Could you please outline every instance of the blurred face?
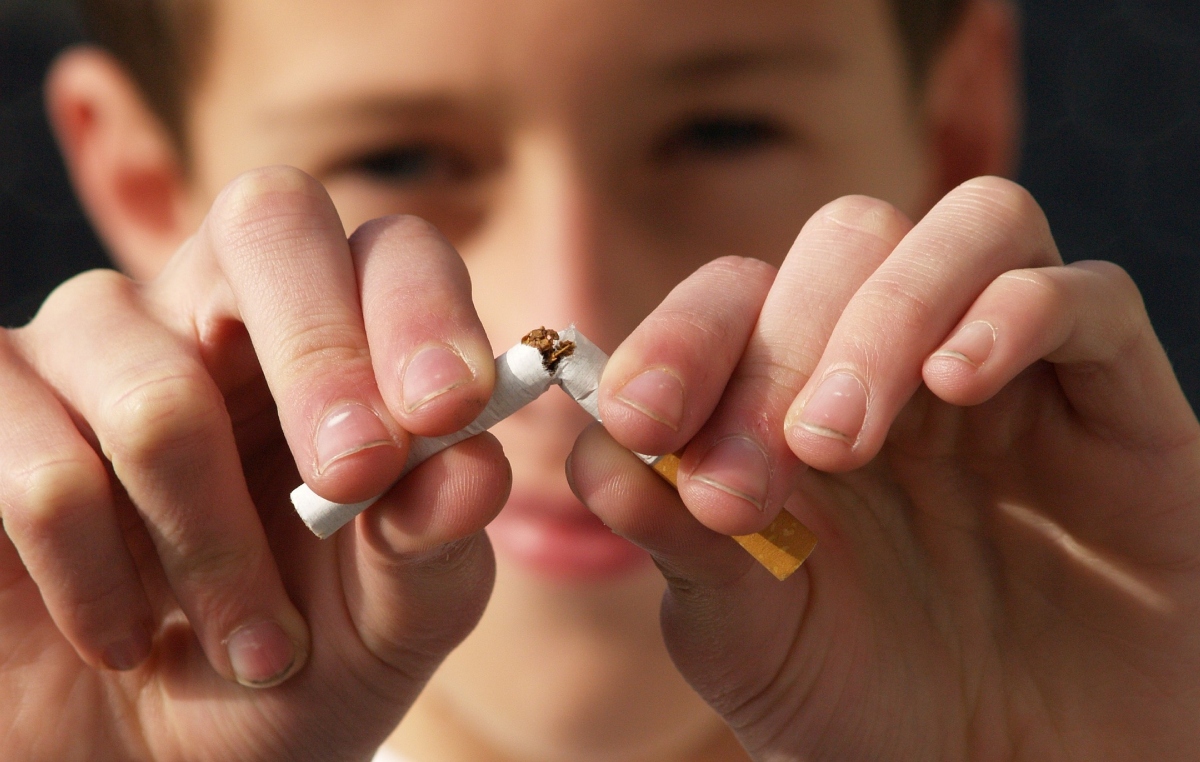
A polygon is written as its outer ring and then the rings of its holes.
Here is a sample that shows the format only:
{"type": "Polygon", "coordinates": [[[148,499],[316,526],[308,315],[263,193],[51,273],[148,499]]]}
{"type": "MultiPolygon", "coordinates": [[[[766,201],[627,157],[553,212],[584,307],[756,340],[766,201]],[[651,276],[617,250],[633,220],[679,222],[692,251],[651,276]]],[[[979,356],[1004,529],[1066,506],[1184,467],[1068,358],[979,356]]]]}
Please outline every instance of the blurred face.
{"type": "MultiPolygon", "coordinates": [[[[860,192],[888,200],[916,216],[928,194],[927,161],[897,38],[883,0],[508,0],[219,0],[211,58],[191,113],[194,209],[198,220],[221,186],[245,169],[277,163],[298,166],[325,183],[349,231],[368,219],[396,213],[415,213],[435,223],[457,246],[472,273],[477,308],[498,353],[535,327],[573,324],[610,352],[679,281],[715,256],[734,254],[780,262],[806,218],[835,196],[860,192]]],[[[737,759],[720,725],[677,676],[660,641],[656,615],[663,584],[646,557],[608,532],[571,496],[562,464],[587,416],[554,392],[496,429],[515,471],[513,497],[491,532],[500,568],[494,600],[478,629],[448,661],[400,733],[410,749],[432,744],[444,751],[436,758],[601,759],[737,759]]]]}

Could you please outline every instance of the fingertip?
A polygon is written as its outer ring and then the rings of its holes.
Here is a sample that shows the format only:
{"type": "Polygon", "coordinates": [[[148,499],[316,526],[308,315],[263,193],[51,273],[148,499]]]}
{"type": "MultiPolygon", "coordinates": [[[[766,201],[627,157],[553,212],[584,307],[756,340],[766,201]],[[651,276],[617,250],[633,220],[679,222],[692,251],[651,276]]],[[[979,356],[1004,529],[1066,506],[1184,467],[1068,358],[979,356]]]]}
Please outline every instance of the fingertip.
{"type": "Polygon", "coordinates": [[[353,503],[369,499],[385,490],[396,481],[403,468],[407,454],[408,438],[403,431],[385,424],[383,416],[370,406],[355,400],[342,400],[332,404],[320,418],[313,435],[315,462],[311,464],[306,482],[321,496],[340,503],[353,503]]]}
{"type": "Polygon", "coordinates": [[[278,230],[290,216],[298,211],[327,223],[337,218],[331,199],[321,184],[307,173],[290,166],[279,165],[252,169],[236,177],[218,193],[205,220],[203,229],[219,241],[227,237],[236,237],[258,228],[278,230]]]}
{"type": "Polygon", "coordinates": [[[714,532],[698,521],[671,485],[613,439],[600,424],[595,424],[584,431],[577,440],[570,459],[570,480],[579,499],[613,531],[649,552],[669,579],[725,579],[745,568],[750,559],[730,538],[714,532]]]}
{"type": "Polygon", "coordinates": [[[474,306],[469,271],[452,244],[431,223],[412,215],[394,215],[365,223],[348,240],[357,272],[362,310],[376,381],[395,419],[409,432],[428,437],[444,436],[469,425],[482,411],[491,397],[495,375],[495,363],[491,346],[474,306]]]}
{"type": "Polygon", "coordinates": [[[926,385],[933,394],[949,404],[963,407],[972,406],[987,401],[995,391],[984,385],[979,366],[975,364],[968,358],[954,351],[941,350],[927,359],[922,370],[922,376],[926,385]]]}
{"type": "Polygon", "coordinates": [[[707,528],[724,535],[741,535],[759,531],[770,522],[772,510],[770,503],[773,477],[771,461],[765,448],[751,437],[739,434],[722,437],[710,445],[701,444],[701,453],[693,446],[685,454],[679,469],[679,495],[692,514],[707,528]]]}
{"type": "Polygon", "coordinates": [[[859,467],[873,457],[879,445],[872,441],[869,420],[873,411],[873,402],[868,385],[857,372],[843,368],[829,371],[811,393],[801,392],[785,417],[785,434],[789,449],[802,461],[819,470],[835,472],[850,470],[859,467]]]}
{"type": "Polygon", "coordinates": [[[686,441],[681,431],[683,425],[687,401],[685,386],[680,373],[669,366],[653,366],[637,370],[633,374],[614,383],[612,391],[604,397],[602,413],[607,429],[618,442],[634,451],[650,454],[663,454],[674,451],[686,441]]]}
{"type": "Polygon", "coordinates": [[[962,326],[936,351],[927,359],[922,370],[923,378],[934,393],[951,404],[970,405],[984,401],[991,395],[979,385],[982,377],[980,372],[992,357],[997,338],[997,329],[994,323],[986,320],[974,320],[962,326]]]}
{"type": "Polygon", "coordinates": [[[495,369],[490,347],[469,337],[461,337],[457,340],[424,344],[411,350],[400,363],[400,420],[406,430],[420,436],[443,436],[462,429],[478,417],[489,401],[494,383],[495,369]]]}
{"type": "Polygon", "coordinates": [[[358,519],[370,545],[383,554],[395,558],[409,556],[459,540],[482,530],[503,509],[512,485],[511,469],[498,439],[485,432],[438,454],[423,463],[358,519]]]}
{"type": "Polygon", "coordinates": [[[307,623],[290,603],[275,619],[266,619],[240,625],[224,641],[233,679],[245,687],[263,689],[280,685],[298,674],[306,664],[310,651],[310,633],[307,623]]]}
{"type": "MultiPolygon", "coordinates": [[[[135,669],[145,662],[149,657],[152,649],[152,640],[149,627],[145,625],[135,627],[127,637],[119,639],[104,648],[101,657],[102,663],[105,668],[115,671],[130,671],[135,669]]],[[[87,655],[81,654],[85,659],[87,655]]]]}
{"type": "Polygon", "coordinates": [[[630,451],[617,442],[601,423],[592,423],[580,434],[568,459],[568,481],[575,495],[607,525],[626,537],[631,530],[630,521],[635,517],[625,510],[633,494],[655,495],[669,499],[677,499],[673,488],[649,469],[630,451]]]}

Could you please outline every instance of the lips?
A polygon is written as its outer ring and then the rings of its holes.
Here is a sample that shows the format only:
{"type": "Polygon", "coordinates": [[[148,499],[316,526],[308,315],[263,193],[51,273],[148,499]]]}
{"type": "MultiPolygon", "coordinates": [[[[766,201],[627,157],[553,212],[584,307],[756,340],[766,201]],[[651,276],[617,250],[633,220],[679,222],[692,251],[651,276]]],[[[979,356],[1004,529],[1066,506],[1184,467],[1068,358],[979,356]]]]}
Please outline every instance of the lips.
{"type": "Polygon", "coordinates": [[[487,530],[497,554],[540,576],[571,582],[599,581],[623,576],[650,564],[649,556],[644,551],[615,534],[577,500],[528,492],[520,493],[514,492],[504,509],[487,530]]]}

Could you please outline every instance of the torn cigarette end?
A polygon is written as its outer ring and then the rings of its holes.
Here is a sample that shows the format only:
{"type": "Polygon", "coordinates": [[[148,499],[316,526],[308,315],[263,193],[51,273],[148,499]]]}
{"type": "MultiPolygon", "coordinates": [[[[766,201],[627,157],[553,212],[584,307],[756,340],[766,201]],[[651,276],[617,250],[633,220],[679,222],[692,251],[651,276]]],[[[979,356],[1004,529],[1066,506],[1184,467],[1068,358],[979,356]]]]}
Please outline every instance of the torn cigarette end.
{"type": "Polygon", "coordinates": [[[577,347],[574,342],[562,339],[557,331],[543,327],[533,330],[521,339],[521,344],[535,348],[541,354],[544,368],[550,374],[555,373],[561,360],[572,355],[577,347]]]}
{"type": "MultiPolygon", "coordinates": [[[[817,545],[817,538],[805,525],[785,510],[781,510],[773,522],[760,533],[732,537],[778,580],[784,581],[802,566],[817,545]]],[[[673,486],[678,486],[679,455],[665,455],[652,465],[653,470],[673,486]]]]}

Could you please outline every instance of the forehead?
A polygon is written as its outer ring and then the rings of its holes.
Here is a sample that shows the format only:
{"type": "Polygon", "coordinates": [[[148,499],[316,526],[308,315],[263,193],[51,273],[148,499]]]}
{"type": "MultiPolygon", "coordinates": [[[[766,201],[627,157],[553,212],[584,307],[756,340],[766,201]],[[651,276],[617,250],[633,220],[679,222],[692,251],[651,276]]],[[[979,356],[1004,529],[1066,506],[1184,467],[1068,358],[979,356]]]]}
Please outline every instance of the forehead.
{"type": "Polygon", "coordinates": [[[740,66],[808,63],[814,66],[881,56],[895,60],[899,43],[882,0],[483,0],[216,0],[209,83],[234,85],[245,94],[258,92],[282,103],[323,93],[328,96],[371,90],[509,87],[525,90],[564,82],[597,84],[624,76],[711,74],[740,66]]]}

